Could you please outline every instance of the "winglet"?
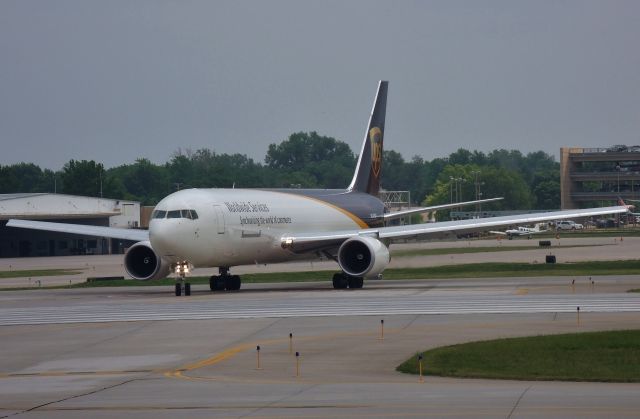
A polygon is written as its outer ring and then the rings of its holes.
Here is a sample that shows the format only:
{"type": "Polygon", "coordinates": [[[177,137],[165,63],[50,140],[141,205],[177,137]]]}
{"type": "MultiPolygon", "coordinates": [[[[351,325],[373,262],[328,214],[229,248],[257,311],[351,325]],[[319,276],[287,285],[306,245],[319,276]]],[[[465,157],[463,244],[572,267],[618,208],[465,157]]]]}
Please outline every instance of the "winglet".
{"type": "Polygon", "coordinates": [[[630,210],[636,207],[634,205],[626,204],[623,199],[619,196],[618,199],[618,204],[619,206],[623,206],[630,210]]]}
{"type": "Polygon", "coordinates": [[[380,188],[380,177],[382,166],[383,140],[384,134],[388,81],[380,81],[367,129],[353,178],[347,190],[352,191],[366,192],[371,195],[377,196],[380,188]]]}

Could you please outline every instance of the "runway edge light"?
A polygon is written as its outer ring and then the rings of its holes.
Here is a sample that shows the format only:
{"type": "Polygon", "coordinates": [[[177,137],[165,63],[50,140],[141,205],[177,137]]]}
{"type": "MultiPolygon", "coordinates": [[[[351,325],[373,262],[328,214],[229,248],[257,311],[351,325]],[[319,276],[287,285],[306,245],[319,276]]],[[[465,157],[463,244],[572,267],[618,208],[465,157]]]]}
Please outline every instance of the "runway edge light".
{"type": "Polygon", "coordinates": [[[260,352],[261,348],[259,345],[256,347],[257,365],[256,370],[262,370],[260,360],[260,352]]]}

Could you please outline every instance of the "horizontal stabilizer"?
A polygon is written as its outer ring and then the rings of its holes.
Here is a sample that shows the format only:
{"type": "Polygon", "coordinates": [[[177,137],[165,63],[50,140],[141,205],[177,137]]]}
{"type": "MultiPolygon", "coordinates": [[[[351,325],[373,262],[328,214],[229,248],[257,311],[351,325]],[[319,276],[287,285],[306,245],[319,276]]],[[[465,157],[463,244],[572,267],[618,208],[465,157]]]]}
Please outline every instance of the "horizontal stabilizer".
{"type": "Polygon", "coordinates": [[[384,219],[387,220],[395,219],[410,215],[423,213],[446,209],[454,208],[497,201],[504,199],[502,196],[497,198],[492,198],[480,200],[460,202],[456,203],[438,205],[434,206],[415,208],[388,213],[384,214],[384,219]]]}

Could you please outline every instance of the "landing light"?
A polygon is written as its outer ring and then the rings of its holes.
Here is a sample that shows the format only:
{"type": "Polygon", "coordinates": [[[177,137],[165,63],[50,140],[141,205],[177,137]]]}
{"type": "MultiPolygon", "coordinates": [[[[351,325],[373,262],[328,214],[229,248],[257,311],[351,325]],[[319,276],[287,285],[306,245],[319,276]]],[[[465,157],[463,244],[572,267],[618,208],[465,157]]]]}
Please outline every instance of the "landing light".
{"type": "Polygon", "coordinates": [[[188,274],[189,272],[189,266],[188,262],[180,262],[176,264],[175,269],[175,273],[178,275],[184,274],[188,274]]]}
{"type": "Polygon", "coordinates": [[[287,237],[282,239],[282,245],[281,243],[282,248],[290,248],[292,245],[294,240],[290,237],[287,237]]]}

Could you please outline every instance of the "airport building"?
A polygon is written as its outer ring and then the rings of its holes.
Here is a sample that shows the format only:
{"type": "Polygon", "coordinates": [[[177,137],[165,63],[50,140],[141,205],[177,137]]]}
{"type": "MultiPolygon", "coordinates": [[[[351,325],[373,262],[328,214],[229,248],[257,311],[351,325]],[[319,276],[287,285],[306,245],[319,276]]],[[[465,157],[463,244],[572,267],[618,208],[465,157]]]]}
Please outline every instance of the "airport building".
{"type": "Polygon", "coordinates": [[[81,236],[65,233],[52,232],[6,227],[7,219],[22,219],[125,228],[140,228],[141,212],[140,202],[48,193],[23,193],[21,194],[0,194],[0,257],[55,256],[122,253],[132,243],[124,240],[81,236]]]}
{"type": "Polygon", "coordinates": [[[561,209],[573,209],[592,206],[611,205],[620,197],[624,199],[638,199],[640,195],[640,146],[630,146],[617,145],[607,148],[574,148],[564,147],[560,149],[560,157],[561,209]]]}

